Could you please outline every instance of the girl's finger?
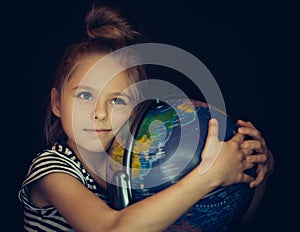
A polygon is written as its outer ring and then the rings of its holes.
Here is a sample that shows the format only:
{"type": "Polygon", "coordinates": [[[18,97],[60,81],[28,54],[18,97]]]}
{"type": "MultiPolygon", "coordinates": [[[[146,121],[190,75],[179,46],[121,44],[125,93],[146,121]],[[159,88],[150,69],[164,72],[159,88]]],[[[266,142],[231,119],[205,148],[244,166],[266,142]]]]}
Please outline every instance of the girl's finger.
{"type": "Polygon", "coordinates": [[[253,124],[249,121],[247,122],[242,120],[238,120],[237,123],[241,126],[249,127],[254,128],[255,128],[253,124]]]}
{"type": "Polygon", "coordinates": [[[207,137],[208,135],[208,139],[218,140],[219,127],[218,122],[216,119],[212,118],[211,120],[210,118],[209,124],[208,133],[207,137]]]}
{"type": "Polygon", "coordinates": [[[212,118],[209,122],[209,125],[207,139],[204,148],[202,152],[202,162],[200,163],[199,170],[199,174],[201,175],[205,173],[213,164],[217,158],[218,154],[221,149],[221,145],[219,142],[218,133],[219,129],[217,120],[212,118]]]}
{"type": "Polygon", "coordinates": [[[240,146],[243,142],[245,137],[244,135],[240,133],[236,133],[230,140],[230,141],[235,142],[240,146]]]}
{"type": "Polygon", "coordinates": [[[249,187],[252,188],[257,186],[263,181],[264,177],[264,173],[263,171],[259,171],[257,176],[254,181],[250,182],[249,187]]]}
{"type": "Polygon", "coordinates": [[[264,140],[261,135],[260,131],[255,128],[245,127],[239,127],[238,130],[238,132],[244,135],[247,135],[253,138],[262,141],[260,142],[264,142],[264,140]]]}
{"type": "Polygon", "coordinates": [[[255,181],[254,177],[250,177],[252,176],[246,174],[242,174],[242,179],[241,177],[243,183],[244,182],[249,183],[249,185],[253,182],[255,181]]]}
{"type": "Polygon", "coordinates": [[[262,145],[260,141],[258,140],[247,140],[243,142],[240,146],[241,149],[247,149],[258,150],[262,148],[262,145]]]}
{"type": "Polygon", "coordinates": [[[254,151],[251,149],[240,149],[240,150],[243,154],[244,158],[246,158],[248,156],[252,155],[254,151]]]}
{"type": "Polygon", "coordinates": [[[244,170],[251,169],[253,166],[254,168],[255,163],[251,163],[246,161],[245,163],[244,161],[243,167],[244,165],[244,170]]]}
{"type": "Polygon", "coordinates": [[[246,161],[252,163],[263,163],[267,161],[267,157],[266,154],[256,154],[254,155],[250,155],[246,157],[246,161]]]}

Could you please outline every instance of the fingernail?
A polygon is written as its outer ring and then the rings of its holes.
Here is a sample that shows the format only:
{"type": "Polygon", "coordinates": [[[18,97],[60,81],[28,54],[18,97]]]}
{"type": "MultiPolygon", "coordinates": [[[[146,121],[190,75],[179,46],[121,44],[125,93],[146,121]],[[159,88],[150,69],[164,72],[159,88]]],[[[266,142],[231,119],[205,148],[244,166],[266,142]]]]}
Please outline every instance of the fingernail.
{"type": "Polygon", "coordinates": [[[216,124],[216,122],[217,122],[215,118],[211,118],[210,123],[212,124],[216,124]]]}

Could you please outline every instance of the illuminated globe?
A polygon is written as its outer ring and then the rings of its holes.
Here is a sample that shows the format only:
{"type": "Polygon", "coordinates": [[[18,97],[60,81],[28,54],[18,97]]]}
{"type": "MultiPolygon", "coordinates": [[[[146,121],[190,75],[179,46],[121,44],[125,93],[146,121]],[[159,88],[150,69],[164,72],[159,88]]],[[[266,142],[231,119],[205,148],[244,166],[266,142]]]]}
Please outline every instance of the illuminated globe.
{"type": "MultiPolygon", "coordinates": [[[[108,188],[114,208],[120,209],[153,195],[175,183],[198,165],[201,161],[201,153],[206,140],[208,128],[208,122],[212,116],[219,121],[219,139],[227,141],[234,135],[238,128],[236,122],[222,111],[203,102],[186,99],[169,98],[162,100],[158,99],[147,101],[134,119],[129,120],[120,131],[113,142],[110,151],[110,160],[107,167],[107,174],[108,188]]],[[[226,231],[239,223],[244,215],[252,199],[254,190],[249,188],[247,182],[226,187],[220,187],[205,196],[176,221],[167,231],[200,231],[204,232],[221,231],[226,231]]],[[[255,176],[255,168],[246,171],[250,175],[255,176]]]]}

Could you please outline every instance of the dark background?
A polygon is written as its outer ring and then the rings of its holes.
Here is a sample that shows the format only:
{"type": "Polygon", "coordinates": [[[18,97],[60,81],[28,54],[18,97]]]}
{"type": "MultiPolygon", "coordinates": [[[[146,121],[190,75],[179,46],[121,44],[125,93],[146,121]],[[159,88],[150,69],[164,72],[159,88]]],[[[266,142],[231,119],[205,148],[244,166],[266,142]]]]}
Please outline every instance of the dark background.
{"type": "MultiPolygon", "coordinates": [[[[260,129],[276,159],[276,169],[271,179],[264,200],[253,224],[242,231],[292,231],[297,224],[299,213],[299,186],[299,145],[298,140],[299,94],[298,85],[299,73],[297,67],[299,63],[299,10],[294,1],[266,1],[262,0],[244,1],[185,1],[112,1],[126,10],[135,19],[143,33],[153,42],[170,44],[186,50],[196,56],[208,67],[220,86],[224,97],[228,113],[234,117],[252,121],[256,127],[260,129]]],[[[2,103],[1,112],[4,135],[2,137],[3,156],[2,171],[3,183],[1,189],[2,200],[5,207],[3,221],[10,231],[21,231],[22,208],[17,198],[17,193],[33,156],[42,147],[41,130],[44,113],[44,102],[49,90],[49,79],[53,76],[62,52],[67,44],[80,40],[85,34],[84,18],[91,5],[91,1],[73,1],[69,0],[53,1],[19,1],[1,4],[2,82],[2,103]]],[[[183,88],[191,92],[195,91],[182,83],[183,88]]]]}

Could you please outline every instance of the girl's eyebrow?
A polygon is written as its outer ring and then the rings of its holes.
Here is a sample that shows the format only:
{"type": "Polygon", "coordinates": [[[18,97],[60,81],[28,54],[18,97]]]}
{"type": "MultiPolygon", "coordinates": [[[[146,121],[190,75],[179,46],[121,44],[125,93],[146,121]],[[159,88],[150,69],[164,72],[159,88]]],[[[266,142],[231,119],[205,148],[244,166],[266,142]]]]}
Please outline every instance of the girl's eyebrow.
{"type": "Polygon", "coordinates": [[[84,86],[78,85],[79,86],[75,86],[72,90],[82,89],[93,90],[95,89],[93,88],[88,86],[84,86]]]}
{"type": "MultiPolygon", "coordinates": [[[[123,91],[116,91],[111,93],[110,94],[110,95],[115,96],[120,96],[125,97],[131,100],[132,100],[132,96],[128,94],[123,91]]],[[[79,86],[75,86],[73,89],[73,91],[76,90],[81,89],[85,89],[91,91],[96,90],[96,89],[89,86],[77,85],[79,86]]]]}
{"type": "Polygon", "coordinates": [[[131,100],[132,100],[132,96],[131,96],[123,91],[121,92],[116,91],[116,92],[111,93],[112,96],[120,96],[125,97],[131,100]]]}

